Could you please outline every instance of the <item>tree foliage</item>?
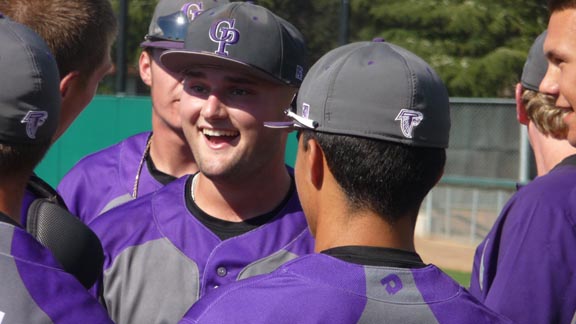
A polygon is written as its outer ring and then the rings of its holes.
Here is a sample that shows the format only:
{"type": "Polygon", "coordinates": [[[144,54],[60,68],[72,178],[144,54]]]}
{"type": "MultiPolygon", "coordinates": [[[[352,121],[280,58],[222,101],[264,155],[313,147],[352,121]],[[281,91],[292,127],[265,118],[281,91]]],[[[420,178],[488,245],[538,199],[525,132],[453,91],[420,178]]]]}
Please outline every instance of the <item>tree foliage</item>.
{"type": "MultiPolygon", "coordinates": [[[[445,82],[451,96],[472,97],[508,97],[513,95],[513,87],[518,80],[529,48],[533,41],[546,27],[548,14],[543,2],[520,0],[348,0],[350,10],[348,32],[350,42],[368,40],[379,37],[408,49],[425,59],[440,75],[445,82]]],[[[260,0],[255,3],[268,8],[289,21],[301,30],[307,41],[311,64],[328,51],[339,45],[341,13],[343,0],[260,0]]],[[[140,52],[139,45],[147,31],[156,0],[129,0],[129,15],[127,45],[129,66],[135,66],[140,52]]],[[[112,0],[116,9],[120,0],[112,0]]]]}

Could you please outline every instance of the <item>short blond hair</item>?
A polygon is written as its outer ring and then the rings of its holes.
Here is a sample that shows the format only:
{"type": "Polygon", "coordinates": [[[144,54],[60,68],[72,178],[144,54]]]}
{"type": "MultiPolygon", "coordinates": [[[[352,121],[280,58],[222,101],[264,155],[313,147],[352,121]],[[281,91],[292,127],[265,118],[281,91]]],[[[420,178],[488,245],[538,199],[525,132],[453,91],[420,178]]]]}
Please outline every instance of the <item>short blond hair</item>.
{"type": "Polygon", "coordinates": [[[110,47],[115,40],[117,32],[117,21],[109,0],[0,0],[0,12],[13,20],[28,26],[40,35],[46,42],[50,48],[57,62],[61,78],[73,71],[79,71],[83,80],[89,78],[102,63],[109,51],[110,47]]]}
{"type": "Polygon", "coordinates": [[[528,89],[524,89],[522,96],[522,101],[525,107],[527,116],[542,134],[551,136],[557,139],[566,139],[568,128],[562,118],[569,112],[566,110],[555,106],[555,98],[552,96],[528,89]]]}

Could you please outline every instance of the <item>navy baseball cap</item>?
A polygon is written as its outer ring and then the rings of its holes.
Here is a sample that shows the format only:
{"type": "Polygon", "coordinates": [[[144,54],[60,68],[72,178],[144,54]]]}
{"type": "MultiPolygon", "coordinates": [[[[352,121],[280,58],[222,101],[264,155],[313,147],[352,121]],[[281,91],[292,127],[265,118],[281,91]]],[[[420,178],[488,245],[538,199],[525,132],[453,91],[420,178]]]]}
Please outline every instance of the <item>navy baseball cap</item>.
{"type": "Polygon", "coordinates": [[[57,64],[44,40],[28,27],[13,21],[0,13],[0,142],[11,144],[41,143],[51,140],[57,128],[60,113],[61,97],[59,88],[60,80],[57,64]]]}
{"type": "Polygon", "coordinates": [[[248,2],[234,2],[206,11],[190,23],[184,45],[183,50],[171,50],[164,53],[161,57],[162,64],[169,70],[173,72],[181,72],[185,69],[194,66],[215,66],[236,69],[241,69],[256,76],[273,82],[295,86],[300,86],[306,71],[307,52],[303,36],[294,26],[265,8],[248,2]]]}
{"type": "Polygon", "coordinates": [[[145,41],[141,43],[141,47],[152,47],[168,49],[175,49],[182,48],[185,38],[189,22],[195,19],[198,15],[204,11],[230,2],[227,0],[198,0],[194,1],[186,0],[160,0],[156,7],[150,24],[148,33],[145,37],[145,41]]]}
{"type": "Polygon", "coordinates": [[[524,88],[535,91],[539,91],[539,86],[545,75],[548,67],[548,62],[543,50],[543,45],[548,31],[543,31],[536,39],[530,48],[528,56],[523,68],[523,71],[521,77],[521,83],[524,88]]]}
{"type": "Polygon", "coordinates": [[[328,52],[312,66],[300,88],[297,99],[297,112],[288,111],[289,122],[265,122],[266,127],[279,128],[291,127],[335,134],[350,135],[422,147],[446,148],[449,142],[450,120],[449,97],[445,86],[437,74],[424,60],[405,49],[382,40],[377,40],[370,42],[360,42],[348,44],[328,52]]]}

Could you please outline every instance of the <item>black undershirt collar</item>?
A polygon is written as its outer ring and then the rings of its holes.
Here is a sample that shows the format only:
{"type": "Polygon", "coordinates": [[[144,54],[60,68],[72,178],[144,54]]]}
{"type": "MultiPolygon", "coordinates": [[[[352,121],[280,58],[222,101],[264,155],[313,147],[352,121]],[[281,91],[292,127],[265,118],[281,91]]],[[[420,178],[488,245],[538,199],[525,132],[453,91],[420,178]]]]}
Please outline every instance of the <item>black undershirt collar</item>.
{"type": "Polygon", "coordinates": [[[191,189],[192,180],[196,174],[187,179],[185,187],[185,198],[187,207],[191,214],[195,217],[205,226],[209,229],[222,240],[224,240],[241,235],[267,223],[275,217],[285,206],[294,193],[295,189],[295,184],[291,174],[291,182],[289,191],[283,200],[274,210],[259,216],[240,222],[232,222],[219,219],[208,214],[199,208],[192,198],[191,189]]]}
{"type": "Polygon", "coordinates": [[[148,170],[152,177],[162,184],[166,185],[173,181],[177,179],[177,178],[173,176],[158,170],[155,166],[150,154],[146,154],[146,163],[148,170]]]}
{"type": "Polygon", "coordinates": [[[401,268],[422,268],[427,266],[417,253],[413,252],[390,248],[362,246],[343,246],[329,249],[322,251],[321,253],[334,257],[346,262],[362,265],[377,266],[383,266],[401,268]]]}

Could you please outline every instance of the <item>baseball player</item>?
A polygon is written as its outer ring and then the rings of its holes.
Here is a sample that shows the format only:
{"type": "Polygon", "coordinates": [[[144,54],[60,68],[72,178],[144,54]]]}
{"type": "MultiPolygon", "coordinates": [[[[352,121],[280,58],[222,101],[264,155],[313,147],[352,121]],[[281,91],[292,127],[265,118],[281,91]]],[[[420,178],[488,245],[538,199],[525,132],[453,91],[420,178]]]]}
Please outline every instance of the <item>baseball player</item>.
{"type": "Polygon", "coordinates": [[[530,90],[537,94],[523,106],[519,108],[519,121],[527,125],[530,141],[535,155],[539,173],[537,178],[523,187],[507,202],[489,233],[476,249],[470,287],[470,292],[492,309],[519,323],[573,323],[576,316],[576,283],[572,278],[576,270],[576,256],[571,250],[576,241],[574,226],[576,219],[575,191],[576,175],[576,148],[568,146],[569,126],[561,122],[574,113],[565,108],[553,106],[556,98],[538,92],[548,67],[543,47],[546,37],[544,32],[535,41],[531,48],[522,73],[521,84],[525,94],[530,90]],[[554,133],[562,140],[553,140],[554,133]]]}
{"type": "Polygon", "coordinates": [[[45,42],[29,28],[0,15],[0,81],[0,165],[0,284],[0,323],[112,323],[104,309],[73,276],[65,272],[49,251],[24,230],[20,223],[20,211],[27,181],[34,168],[44,155],[51,143],[58,124],[61,100],[60,96],[58,67],[45,42]]]}
{"type": "Polygon", "coordinates": [[[315,254],[306,255],[285,264],[271,274],[254,277],[228,286],[206,296],[193,306],[180,323],[329,323],[333,324],[368,323],[505,323],[510,322],[485,307],[435,265],[426,265],[415,251],[413,240],[415,223],[422,200],[442,175],[449,137],[450,121],[448,95],[442,81],[425,62],[405,49],[380,40],[348,44],[327,53],[310,69],[298,94],[297,114],[289,112],[292,122],[266,123],[272,127],[293,127],[300,131],[295,171],[297,188],[311,231],[316,239],[315,254]]]}
{"type": "Polygon", "coordinates": [[[115,208],[96,218],[90,225],[99,236],[107,254],[100,294],[114,322],[122,323],[176,323],[197,299],[234,281],[271,271],[287,261],[312,251],[313,243],[296,192],[291,170],[284,164],[287,133],[264,128],[263,121],[281,118],[291,103],[306,70],[306,50],[301,33],[288,22],[262,7],[246,2],[235,2],[207,10],[190,23],[183,49],[166,51],[159,59],[169,71],[185,73],[180,109],[183,130],[198,165],[199,173],[178,179],[155,192],[115,208]]]}
{"type": "MultiPolygon", "coordinates": [[[[57,61],[60,78],[58,82],[61,96],[61,112],[56,131],[52,140],[56,141],[66,130],[92,99],[102,78],[111,71],[110,49],[116,37],[117,25],[116,17],[108,0],[12,0],[0,2],[0,12],[29,27],[36,32],[45,40],[57,61]]],[[[86,266],[90,267],[95,260],[102,260],[101,247],[94,234],[67,211],[65,204],[54,188],[34,174],[29,179],[21,211],[20,223],[42,243],[50,242],[58,244],[48,246],[66,270],[73,274],[89,287],[95,280],[94,276],[98,271],[83,272],[86,266]],[[74,233],[62,234],[62,227],[54,226],[54,222],[43,223],[52,216],[58,217],[59,225],[75,228],[74,233]],[[42,234],[48,240],[40,240],[34,228],[41,229],[42,234]],[[88,239],[95,244],[83,245],[84,239],[88,239]],[[76,251],[72,254],[66,249],[72,245],[76,251]],[[95,255],[93,251],[100,251],[99,255],[95,255]],[[72,242],[65,242],[69,237],[72,242]],[[58,252],[53,248],[61,248],[58,252]]]]}
{"type": "Polygon", "coordinates": [[[132,136],[115,145],[85,157],[72,168],[59,184],[58,189],[69,209],[87,224],[96,217],[109,209],[158,189],[183,175],[195,173],[197,169],[193,156],[182,132],[179,110],[181,88],[181,74],[168,71],[159,60],[160,56],[165,50],[182,48],[188,22],[194,19],[203,11],[228,2],[211,0],[161,0],[157,5],[144,42],[140,45],[144,47],[139,60],[140,75],[144,83],[150,87],[152,104],[152,132],[146,132],[132,136]]]}

